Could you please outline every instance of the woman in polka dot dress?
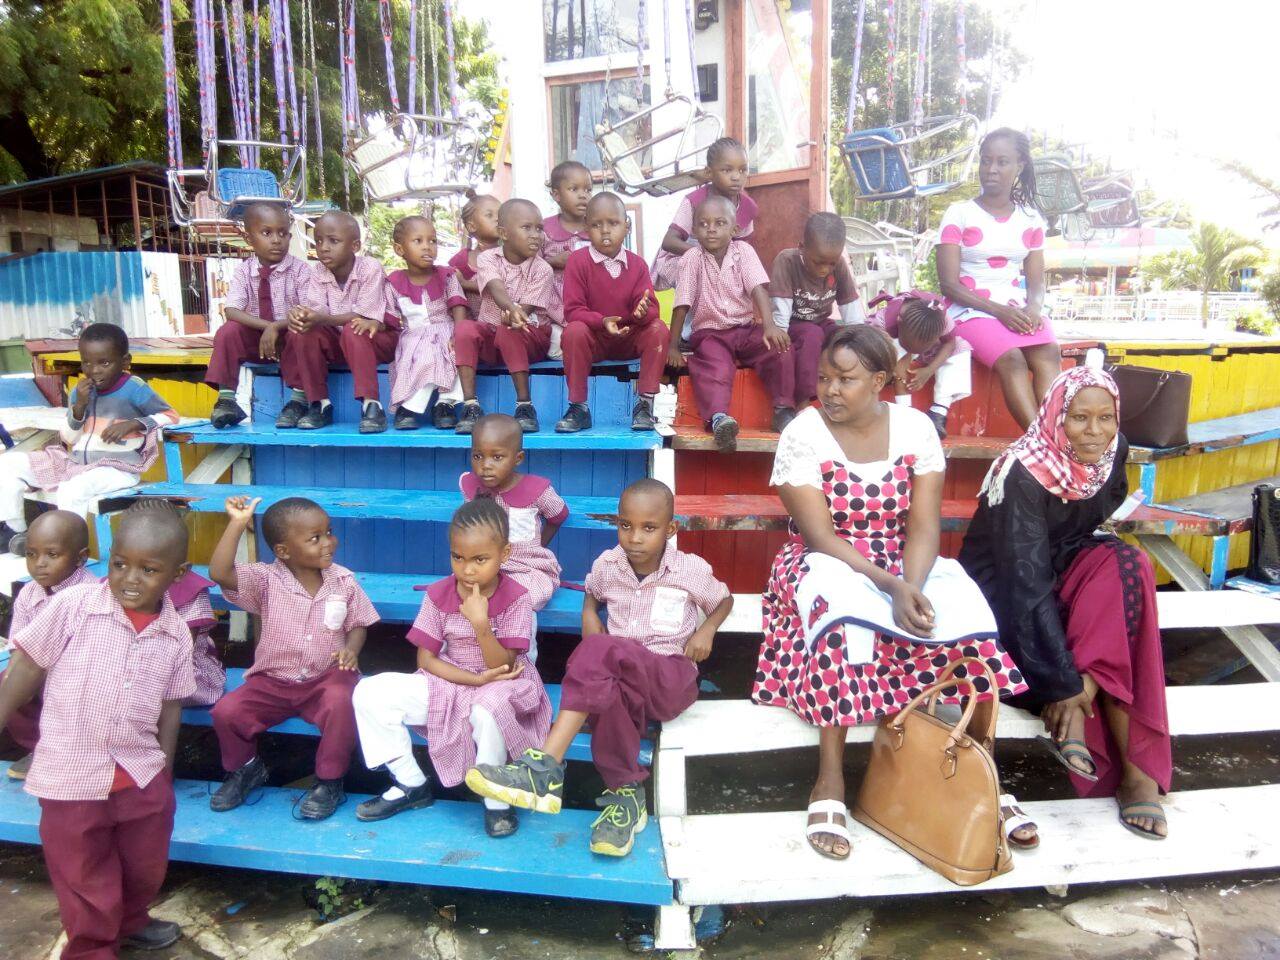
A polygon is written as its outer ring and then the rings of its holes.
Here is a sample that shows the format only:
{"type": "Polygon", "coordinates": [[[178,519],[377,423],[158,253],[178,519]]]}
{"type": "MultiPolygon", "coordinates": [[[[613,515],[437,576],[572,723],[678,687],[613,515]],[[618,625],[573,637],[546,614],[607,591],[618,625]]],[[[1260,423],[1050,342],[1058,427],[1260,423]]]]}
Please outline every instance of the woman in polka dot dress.
{"type": "MultiPolygon", "coordinates": [[[[935,429],[924,413],[878,399],[894,368],[896,355],[889,337],[877,327],[859,325],[840,329],[826,345],[819,364],[819,407],[802,411],[780,436],[771,479],[792,519],[792,537],[776,556],[763,600],[764,639],[752,693],[756,703],[786,707],[821,730],[818,777],[811,794],[806,836],[818,854],[844,860],[850,851],[842,760],[847,727],[895,714],[951,661],[964,657],[982,657],[991,668],[1001,695],[1025,689],[1017,670],[996,639],[996,622],[978,587],[953,560],[937,558],[945,461],[935,429]]],[[[990,698],[985,676],[974,682],[990,698]]]]}
{"type": "Polygon", "coordinates": [[[956,334],[970,344],[975,357],[998,374],[1007,406],[1022,430],[1030,425],[1050,384],[1061,370],[1060,351],[1050,322],[1043,314],[1045,222],[1035,207],[1035,177],[1026,135],[1006,127],[991,132],[981,142],[979,168],[981,193],[977,198],[952,204],[944,215],[937,252],[937,267],[941,290],[949,302],[948,316],[956,325],[956,334]]]}

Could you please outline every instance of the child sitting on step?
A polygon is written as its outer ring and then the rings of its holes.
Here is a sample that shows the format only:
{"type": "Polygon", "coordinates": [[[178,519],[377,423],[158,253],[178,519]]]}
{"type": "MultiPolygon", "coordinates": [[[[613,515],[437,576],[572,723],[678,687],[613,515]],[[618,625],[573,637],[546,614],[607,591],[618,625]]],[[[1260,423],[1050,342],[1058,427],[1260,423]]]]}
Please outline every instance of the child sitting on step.
{"type": "MultiPolygon", "coordinates": [[[[425,774],[413,755],[408,727],[416,728],[426,737],[432,763],[442,785],[455,786],[475,762],[500,764],[542,741],[549,729],[552,711],[544,686],[528,654],[534,630],[534,616],[528,593],[500,568],[510,552],[506,514],[493,500],[481,499],[462,505],[450,520],[449,537],[452,574],[428,587],[408,638],[418,649],[418,672],[411,674],[385,673],[360,681],[354,697],[361,748],[370,770],[384,765],[394,781],[388,791],[356,808],[358,820],[380,821],[408,809],[429,806],[434,800],[425,774]]],[[[506,803],[489,799],[484,804],[485,833],[494,838],[510,836],[518,829],[517,817],[506,803]]]]}
{"type": "Polygon", "coordinates": [[[794,368],[788,335],[774,324],[767,285],[769,278],[752,246],[734,239],[734,209],[728,200],[716,194],[702,201],[695,211],[694,232],[700,244],[682,256],[672,321],[673,340],[668,363],[679,368],[685,364],[673,331],[682,330],[686,315],[692,316],[691,354],[688,365],[700,414],[709,425],[720,451],[735,450],[739,424],[728,412],[734,377],[739,364],[754,370],[770,394],[774,408],[773,429],[779,433],[794,416],[794,368]]]}
{"type": "MultiPolygon", "coordinates": [[[[54,597],[70,587],[99,582],[87,568],[88,550],[88,527],[83,517],[66,511],[54,510],[40,514],[31,524],[27,534],[25,551],[26,565],[31,578],[13,597],[9,638],[16,637],[54,597]]],[[[9,720],[8,731],[12,739],[28,753],[9,767],[7,776],[16,780],[24,779],[32,759],[31,752],[38,741],[42,697],[38,690],[29,702],[15,711],[9,720]]],[[[4,678],[4,672],[0,672],[0,684],[4,678]]]]}
{"type": "Polygon", "coordinates": [[[309,270],[306,262],[289,254],[292,220],[287,208],[277,203],[254,203],[245,210],[241,232],[254,254],[239,262],[233,272],[224,306],[225,321],[217,330],[205,380],[218,394],[210,417],[212,426],[221,429],[236,425],[248,415],[235,400],[242,364],[258,360],[278,361],[283,340],[287,336],[289,311],[299,303],[300,287],[309,270]]]}
{"type": "Polygon", "coordinates": [[[183,700],[194,692],[190,633],[165,593],[186,567],[188,534],[175,512],[150,511],[126,514],[118,525],[108,561],[107,582],[61,589],[14,639],[14,657],[0,692],[0,728],[43,687],[47,708],[41,716],[39,740],[24,789],[40,800],[40,839],[67,940],[63,957],[115,958],[119,948],[157,950],[173,944],[181,934],[177,923],[151,919],[147,908],[161,888],[167,869],[175,806],[172,771],[183,700]]]}
{"type": "Polygon", "coordinates": [[[955,334],[955,325],[947,313],[944,299],[938,294],[921,290],[910,290],[894,296],[883,294],[871,301],[870,321],[881,327],[894,339],[899,358],[894,377],[895,402],[908,406],[912,404],[912,395],[934,379],[933,398],[928,414],[940,438],[945,438],[948,413],[952,403],[971,395],[971,366],[969,345],[955,334]]]}
{"type": "Polygon", "coordinates": [[[178,414],[142,380],[126,372],[131,360],[128,337],[121,327],[107,323],[92,323],[78,336],[82,379],[70,393],[66,426],[59,432],[63,443],[32,453],[10,451],[0,456],[0,549],[22,556],[25,552],[25,494],[32,489],[54,491],[56,507],[82,516],[103,497],[131,489],[159,455],[160,428],[178,423],[178,414]]]}
{"type": "Polygon", "coordinates": [[[435,393],[432,421],[435,428],[452,430],[456,425],[455,402],[461,398],[453,350],[454,324],[468,318],[467,303],[454,268],[435,265],[437,242],[435,225],[424,216],[407,216],[396,223],[392,236],[394,250],[405,262],[407,268],[390,273],[387,282],[397,300],[403,326],[390,373],[390,402],[396,430],[414,430],[419,426],[418,416],[426,411],[435,393]]]}
{"type": "Polygon", "coordinates": [[[547,547],[569,515],[568,507],[546,478],[515,471],[524,460],[521,431],[514,418],[503,414],[489,414],[479,420],[472,435],[470,472],[460,475],[459,483],[464,499],[491,498],[507,513],[511,550],[502,570],[527,590],[534,610],[539,611],[546,606],[560,581],[561,566],[547,547]]]}
{"type": "Polygon", "coordinates": [[[460,215],[465,232],[470,240],[470,244],[457,252],[447,264],[457,270],[460,282],[468,301],[469,312],[472,318],[478,316],[480,307],[480,291],[476,283],[477,260],[480,254],[499,245],[498,217],[501,201],[495,196],[467,191],[468,200],[461,209],[460,215]]]}
{"type": "Polygon", "coordinates": [[[586,215],[590,246],[570,253],[564,272],[565,327],[561,344],[570,404],[555,431],[568,434],[592,427],[588,402],[588,380],[593,362],[602,360],[640,360],[638,395],[632,414],[632,430],[650,430],[654,428],[653,401],[659,387],[668,348],[670,332],[661,319],[647,266],[642,258],[622,248],[631,227],[623,201],[614,193],[603,192],[590,199],[586,215]]]}
{"type": "Polygon", "coordinates": [[[818,212],[806,220],[801,246],[780,251],[772,265],[769,285],[775,325],[790,336],[795,380],[795,408],[807,407],[817,394],[817,369],[824,339],[837,324],[846,325],[865,321],[851,267],[845,255],[845,232],[843,220],[833,212],[818,212]]]}
{"type": "Polygon", "coordinates": [[[352,371],[355,397],[361,404],[360,434],[380,433],[386,430],[386,416],[379,399],[377,366],[394,359],[400,326],[391,292],[379,261],[361,254],[360,224],[348,213],[330,210],[316,221],[313,233],[318,263],[312,265],[301,287],[299,304],[288,311],[288,334],[281,349],[281,375],[293,392],[276,421],[277,428],[318,429],[333,423],[333,412],[328,393],[329,366],[342,363],[352,371]]]}
{"type": "Polygon", "coordinates": [[[351,571],[332,562],[338,544],[328,514],[312,500],[296,497],[282,499],[264,511],[260,531],[277,558],[274,563],[237,563],[234,558],[238,541],[249,525],[260,498],[233,496],[225,504],[230,521],[211,558],[210,575],[223,589],[228,601],[246,612],[260,615],[261,625],[253,662],[241,686],[224,695],[212,708],[213,725],[218,738],[226,779],[211,799],[210,808],[219,813],[239,807],[250,792],[265,783],[269,772],[257,753],[257,738],[271,727],[297,716],[321,729],[315,764],[316,783],[302,799],[298,815],[307,820],[324,820],[346,799],[343,784],[357,736],[351,694],[358,680],[358,656],[365,642],[366,628],[380,619],[351,571]]]}
{"type": "Polygon", "coordinates": [[[535,432],[540,428],[530,394],[529,365],[546,358],[552,341],[552,327],[563,322],[562,308],[554,290],[552,268],[538,256],[543,243],[543,222],[537,207],[528,200],[512,199],[500,206],[498,230],[502,245],[477,256],[477,284],[482,292],[478,316],[455,324],[455,351],[464,400],[456,431],[467,435],[484,412],[476,398],[476,368],[480,363],[505,365],[511,376],[516,396],[515,418],[524,432],[535,432]]]}
{"type": "Polygon", "coordinates": [[[594,187],[590,170],[583,164],[575,160],[566,160],[552,167],[547,187],[558,208],[558,213],[544,220],[544,241],[540,255],[554,270],[553,284],[556,297],[562,300],[564,272],[569,255],[576,250],[585,248],[590,240],[586,219],[587,209],[594,187]]]}
{"type": "Polygon", "coordinates": [[[504,766],[481,762],[467,772],[466,783],[476,793],[540,812],[558,813],[561,808],[567,747],[589,719],[592,759],[607,788],[596,803],[605,809],[593,824],[590,851],[611,856],[627,856],[647,819],[644,781],[649,775],[637,762],[641,739],[649,723],[671,721],[695,702],[698,692],[698,664],[709,656],[715,633],[732,610],[734,600],[703,559],[679,551],[668,543],[676,531],[672,493],[660,480],[641,479],[624,490],[618,505],[618,546],[598,556],[586,581],[581,641],[566,664],[559,713],[542,749],[529,749],[513,763],[504,766]],[[608,631],[599,615],[601,604],[608,609],[608,631]]]}

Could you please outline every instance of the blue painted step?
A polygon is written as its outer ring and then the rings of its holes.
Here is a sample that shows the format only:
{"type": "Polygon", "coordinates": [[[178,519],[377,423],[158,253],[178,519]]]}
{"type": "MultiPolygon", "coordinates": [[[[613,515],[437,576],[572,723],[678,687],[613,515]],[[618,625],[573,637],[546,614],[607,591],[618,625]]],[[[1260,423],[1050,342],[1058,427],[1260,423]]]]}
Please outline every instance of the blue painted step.
{"type": "MultiPolygon", "coordinates": [[[[556,816],[521,812],[519,833],[498,841],[485,836],[480,803],[445,801],[377,823],[361,823],[354,818],[354,806],[368,797],[353,794],[332,818],[320,822],[294,821],[291,811],[302,790],[267,787],[259,802],[224,814],[209,811],[210,783],[180,779],[175,785],[178,801],[170,855],[174,860],[238,868],[475,889],[657,906],[671,904],[674,887],[665,874],[660,830],[655,819],[638,837],[631,855],[622,859],[591,855],[587,843],[596,811],[567,810],[556,816]]],[[[0,764],[0,840],[38,845],[39,803],[3,774],[10,764],[0,764]]]]}
{"type": "MultiPolygon", "coordinates": [[[[319,736],[318,728],[296,716],[269,729],[273,733],[313,736],[319,736]]],[[[582,733],[575,737],[565,755],[568,760],[591,761],[589,734],[582,733]]],[[[208,727],[212,725],[210,709],[206,707],[190,707],[183,710],[182,722],[188,725],[208,727]]],[[[227,668],[226,692],[230,692],[243,684],[245,671],[240,668],[227,668]]],[[[557,684],[547,684],[546,688],[554,715],[559,713],[561,687],[557,684]]],[[[642,765],[648,766],[652,764],[652,742],[647,739],[641,741],[639,759],[642,765]]],[[[413,732],[412,739],[416,744],[427,744],[426,739],[413,732]]]]}

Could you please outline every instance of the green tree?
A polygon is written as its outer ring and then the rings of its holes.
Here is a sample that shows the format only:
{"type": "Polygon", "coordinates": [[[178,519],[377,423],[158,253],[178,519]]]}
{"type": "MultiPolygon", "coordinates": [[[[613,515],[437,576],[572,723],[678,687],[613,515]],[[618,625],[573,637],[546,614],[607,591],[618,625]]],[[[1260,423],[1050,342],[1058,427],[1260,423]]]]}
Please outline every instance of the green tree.
{"type": "Polygon", "coordinates": [[[1268,205],[1259,215],[1265,220],[1263,230],[1280,229],[1280,182],[1260,173],[1248,165],[1237,161],[1222,161],[1220,166],[1254,186],[1258,191],[1259,195],[1268,205]]]}
{"type": "Polygon", "coordinates": [[[1201,222],[1190,236],[1194,249],[1151,258],[1142,265],[1141,271],[1144,279],[1161,279],[1170,289],[1195,289],[1201,293],[1201,314],[1203,325],[1208,326],[1210,292],[1227,290],[1232,274],[1245,268],[1255,266],[1265,259],[1264,253],[1255,242],[1228,229],[1208,222],[1201,222]]]}

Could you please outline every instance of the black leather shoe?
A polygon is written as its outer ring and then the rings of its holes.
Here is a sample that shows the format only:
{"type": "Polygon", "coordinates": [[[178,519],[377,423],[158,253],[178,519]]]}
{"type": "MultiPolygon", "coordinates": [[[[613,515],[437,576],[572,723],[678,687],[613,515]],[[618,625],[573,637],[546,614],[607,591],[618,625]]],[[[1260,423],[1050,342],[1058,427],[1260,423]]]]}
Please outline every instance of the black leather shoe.
{"type": "Polygon", "coordinates": [[[434,799],[429,782],[424,782],[421,786],[410,788],[396,782],[396,784],[404,795],[396,800],[388,800],[378,796],[359,804],[356,810],[357,819],[364,822],[381,821],[407,810],[428,807],[434,803],[434,799]]]}
{"type": "Polygon", "coordinates": [[[513,835],[518,830],[519,822],[516,808],[510,808],[503,810],[491,810],[486,808],[484,812],[484,821],[486,834],[492,838],[501,838],[513,835]]]}
{"type": "Polygon", "coordinates": [[[480,403],[473,401],[463,402],[461,412],[455,427],[455,433],[466,435],[472,434],[476,422],[485,415],[480,403]]]}
{"type": "Polygon", "coordinates": [[[776,407],[773,413],[771,425],[774,432],[781,434],[790,423],[794,420],[797,415],[796,411],[790,407],[776,407]]]}
{"type": "Polygon", "coordinates": [[[322,404],[318,401],[312,403],[305,414],[297,422],[297,428],[301,430],[313,430],[332,425],[334,416],[332,404],[322,404]]]}
{"type": "Polygon", "coordinates": [[[929,418],[934,425],[940,439],[944,439],[947,435],[947,414],[938,411],[930,410],[928,413],[929,418]]]}
{"type": "Polygon", "coordinates": [[[639,431],[650,431],[655,429],[656,422],[653,413],[652,403],[647,397],[639,397],[633,407],[631,429],[639,431]]]}
{"type": "Polygon", "coordinates": [[[27,532],[21,532],[13,533],[8,540],[8,551],[13,555],[20,556],[24,556],[27,543],[27,532]]]}
{"type": "Polygon", "coordinates": [[[446,400],[435,404],[432,413],[432,421],[434,428],[442,430],[452,430],[456,428],[458,422],[458,418],[454,404],[446,400]]]}
{"type": "Polygon", "coordinates": [[[563,416],[555,425],[555,432],[560,433],[575,433],[592,427],[592,421],[590,411],[586,406],[576,403],[571,403],[563,416]]]}
{"type": "Polygon", "coordinates": [[[387,428],[387,417],[381,404],[366,404],[363,408],[362,416],[359,422],[359,434],[372,434],[384,432],[387,428]]]}
{"type": "Polygon", "coordinates": [[[289,429],[297,427],[300,419],[308,412],[308,406],[306,402],[297,400],[289,400],[281,410],[274,425],[279,429],[289,429]]]}
{"type": "Polygon", "coordinates": [[[234,399],[221,396],[216,402],[211,412],[210,420],[215,429],[222,429],[236,425],[246,419],[247,415],[234,399]]]}
{"type": "Polygon", "coordinates": [[[531,433],[538,432],[540,427],[535,408],[531,402],[516,403],[513,416],[523,433],[531,433]]]}
{"type": "Polygon", "coordinates": [[[318,780],[302,800],[299,809],[299,814],[304,820],[321,820],[329,818],[345,801],[346,797],[342,780],[318,780]]]}
{"type": "Polygon", "coordinates": [[[396,411],[393,423],[394,429],[399,430],[416,430],[421,425],[417,415],[402,406],[396,411]]]}
{"type": "Polygon", "coordinates": [[[210,799],[210,809],[216,812],[226,812],[242,805],[249,794],[266,783],[269,772],[260,758],[255,757],[250,763],[228,774],[223,783],[210,799]]]}
{"type": "Polygon", "coordinates": [[[19,533],[15,531],[6,523],[0,523],[0,552],[10,552],[10,544],[12,544],[20,537],[22,538],[21,545],[25,553],[25,533],[19,533]]]}
{"type": "Polygon", "coordinates": [[[147,951],[161,950],[171,946],[181,937],[181,927],[175,922],[151,919],[143,929],[122,938],[121,945],[124,949],[147,951]]]}

